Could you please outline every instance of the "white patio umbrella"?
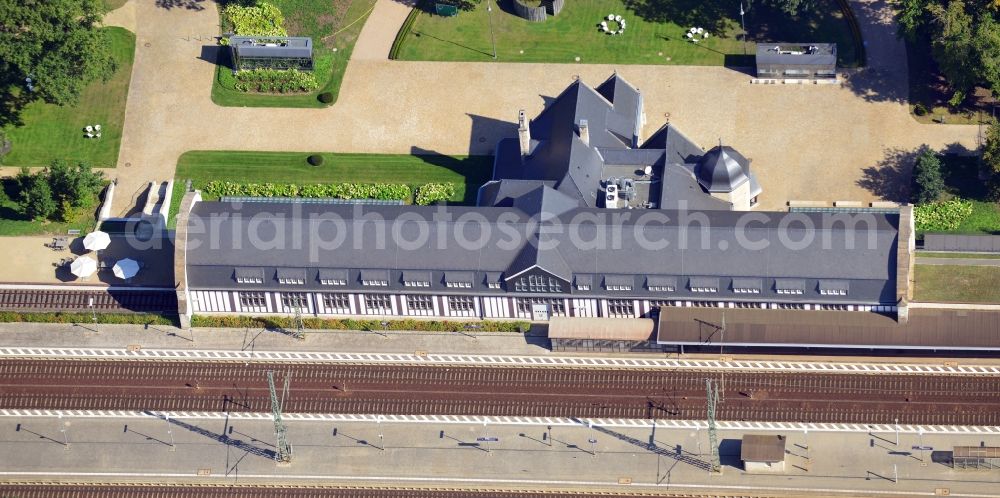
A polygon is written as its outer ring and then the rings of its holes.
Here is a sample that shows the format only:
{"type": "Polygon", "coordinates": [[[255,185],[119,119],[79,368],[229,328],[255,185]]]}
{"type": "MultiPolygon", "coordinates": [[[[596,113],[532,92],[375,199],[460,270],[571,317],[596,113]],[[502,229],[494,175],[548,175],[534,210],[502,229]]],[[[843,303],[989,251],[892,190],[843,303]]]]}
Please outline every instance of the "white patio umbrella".
{"type": "Polygon", "coordinates": [[[84,278],[91,276],[96,272],[98,264],[96,260],[88,256],[82,256],[75,259],[71,264],[71,273],[77,277],[84,278]]]}
{"type": "Polygon", "coordinates": [[[107,233],[97,230],[86,235],[83,241],[84,248],[91,251],[94,251],[106,249],[110,243],[110,237],[107,233]]]}
{"type": "Polygon", "coordinates": [[[139,270],[139,265],[135,260],[128,258],[117,261],[113,268],[113,272],[116,277],[127,280],[135,276],[139,270]]]}

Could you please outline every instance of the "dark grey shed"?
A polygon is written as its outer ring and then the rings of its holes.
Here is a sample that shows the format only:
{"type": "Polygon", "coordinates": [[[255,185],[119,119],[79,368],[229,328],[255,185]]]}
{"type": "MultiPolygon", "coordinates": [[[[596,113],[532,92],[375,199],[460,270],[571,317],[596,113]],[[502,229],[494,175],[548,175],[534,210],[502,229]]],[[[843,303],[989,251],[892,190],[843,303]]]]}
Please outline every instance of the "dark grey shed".
{"type": "Polygon", "coordinates": [[[835,43],[758,43],[756,47],[756,69],[758,78],[804,79],[817,79],[836,78],[837,48],[835,43]]]}
{"type": "Polygon", "coordinates": [[[305,71],[313,71],[313,44],[310,37],[265,37],[231,36],[229,40],[234,70],[249,70],[263,68],[279,70],[295,69],[305,71]]]}

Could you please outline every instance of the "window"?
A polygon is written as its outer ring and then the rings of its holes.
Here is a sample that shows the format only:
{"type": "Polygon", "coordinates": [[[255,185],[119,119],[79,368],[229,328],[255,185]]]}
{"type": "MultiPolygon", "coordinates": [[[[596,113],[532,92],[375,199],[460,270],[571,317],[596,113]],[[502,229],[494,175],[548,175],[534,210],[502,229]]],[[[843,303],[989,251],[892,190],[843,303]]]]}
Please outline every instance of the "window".
{"type": "Polygon", "coordinates": [[[281,302],[283,307],[291,309],[298,308],[303,310],[307,309],[308,297],[306,293],[283,293],[281,295],[281,302]]]}
{"type": "Polygon", "coordinates": [[[474,301],[474,297],[468,296],[448,296],[449,309],[452,311],[471,311],[475,309],[474,301]]]}
{"type": "Polygon", "coordinates": [[[430,283],[431,282],[425,281],[404,281],[404,286],[409,287],[429,287],[430,283]]]}
{"type": "Polygon", "coordinates": [[[651,307],[656,308],[671,307],[676,306],[675,301],[665,300],[651,300],[650,303],[651,307]]]}
{"type": "Polygon", "coordinates": [[[654,292],[672,292],[676,291],[675,286],[669,285],[649,285],[649,291],[654,292]]]}
{"type": "Polygon", "coordinates": [[[325,308],[329,309],[344,310],[350,310],[350,302],[349,295],[345,294],[324,294],[322,296],[325,308]]]}
{"type": "Polygon", "coordinates": [[[522,313],[531,313],[533,310],[533,305],[546,305],[552,315],[566,315],[565,301],[561,299],[541,298],[517,298],[516,301],[518,311],[522,313]]]}
{"type": "Polygon", "coordinates": [[[431,277],[430,272],[422,271],[402,271],[402,280],[405,287],[430,287],[431,277]]]}
{"type": "Polygon", "coordinates": [[[320,279],[321,285],[336,286],[345,286],[347,283],[346,279],[320,279]]]}
{"type": "Polygon", "coordinates": [[[629,291],[633,290],[631,285],[627,285],[611,284],[612,285],[607,285],[607,290],[612,291],[629,291]]]}
{"type": "Polygon", "coordinates": [[[263,283],[263,277],[247,276],[238,276],[236,280],[239,283],[255,283],[259,284],[263,283]]]}
{"type": "Polygon", "coordinates": [[[608,300],[608,311],[610,316],[634,316],[634,301],[630,300],[616,299],[608,300]]]}
{"type": "Polygon", "coordinates": [[[820,292],[821,295],[840,296],[847,296],[847,289],[821,289],[820,292]]]}
{"type": "Polygon", "coordinates": [[[590,291],[591,289],[591,285],[589,284],[584,284],[578,283],[576,286],[577,290],[584,291],[590,291]]]}
{"type": "Polygon", "coordinates": [[[501,288],[501,284],[498,282],[489,282],[487,285],[489,289],[499,289],[501,288]]]}
{"type": "Polygon", "coordinates": [[[529,276],[519,278],[515,283],[515,291],[522,292],[541,292],[556,293],[561,292],[561,286],[558,280],[552,277],[540,275],[527,275],[529,276]]]}
{"type": "Polygon", "coordinates": [[[388,281],[386,280],[362,280],[362,285],[367,286],[388,286],[388,281]]]}
{"type": "Polygon", "coordinates": [[[718,288],[716,287],[692,287],[691,290],[692,292],[701,293],[714,293],[718,292],[718,288]]]}
{"type": "Polygon", "coordinates": [[[278,280],[279,284],[294,285],[305,285],[305,280],[301,278],[294,277],[288,278],[283,278],[279,277],[278,280]]]}
{"type": "Polygon", "coordinates": [[[446,287],[451,288],[471,288],[472,286],[471,282],[446,282],[446,287]]]}
{"type": "Polygon", "coordinates": [[[239,292],[239,301],[242,307],[266,307],[266,297],[264,292],[239,292]]]}
{"type": "Polygon", "coordinates": [[[329,269],[320,269],[318,273],[318,277],[321,285],[332,286],[347,286],[348,274],[347,270],[329,269]]]}
{"type": "Polygon", "coordinates": [[[235,278],[238,283],[253,284],[262,284],[264,281],[264,271],[260,268],[236,268],[234,271],[235,278]]]}
{"type": "Polygon", "coordinates": [[[744,288],[737,287],[739,288],[734,288],[734,293],[743,294],[759,294],[761,289],[757,288],[752,288],[742,287],[744,288]]]}
{"type": "Polygon", "coordinates": [[[368,294],[364,297],[366,308],[371,311],[381,311],[387,313],[391,311],[391,296],[387,294],[368,294]]]}
{"type": "Polygon", "coordinates": [[[410,295],[405,298],[409,310],[418,311],[432,311],[433,307],[432,296],[414,295],[410,295]]]}
{"type": "Polygon", "coordinates": [[[777,294],[790,295],[802,295],[804,290],[800,289],[778,289],[776,290],[777,294]]]}

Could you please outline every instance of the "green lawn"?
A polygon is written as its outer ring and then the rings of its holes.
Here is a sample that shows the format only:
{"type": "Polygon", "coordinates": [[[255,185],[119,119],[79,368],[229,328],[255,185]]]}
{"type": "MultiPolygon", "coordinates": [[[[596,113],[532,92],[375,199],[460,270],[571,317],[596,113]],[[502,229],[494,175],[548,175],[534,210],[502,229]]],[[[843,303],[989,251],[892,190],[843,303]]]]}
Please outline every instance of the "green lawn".
{"type": "Polygon", "coordinates": [[[175,176],[175,184],[169,218],[172,222],[184,190],[184,182],[190,178],[195,189],[212,180],[252,183],[337,183],[346,182],[369,183],[396,183],[414,186],[434,182],[449,182],[456,185],[456,196],[451,200],[457,203],[474,204],[479,186],[489,180],[492,172],[492,156],[401,155],[324,153],[324,164],[318,167],[311,166],[305,161],[309,153],[286,152],[202,151],[189,151],[179,158],[175,176]]]}
{"type": "MultiPolygon", "coordinates": [[[[267,0],[280,9],[285,18],[285,27],[290,36],[310,36],[314,41],[314,71],[321,88],[313,93],[287,94],[260,94],[240,92],[234,89],[235,79],[229,66],[228,52],[224,52],[217,70],[212,90],[212,101],[221,106],[248,107],[320,108],[329,105],[319,102],[317,95],[324,92],[333,93],[335,102],[355,42],[376,0],[335,0],[323,2],[312,0],[267,0]]],[[[223,26],[223,33],[230,28],[223,26]]]]}
{"type": "Polygon", "coordinates": [[[971,253],[949,252],[937,252],[917,251],[915,256],[926,258],[938,258],[961,259],[1000,259],[1000,254],[986,253],[971,253]]]}
{"type": "MultiPolygon", "coordinates": [[[[583,63],[666,64],[752,66],[753,58],[744,56],[744,45],[737,37],[741,32],[738,2],[718,0],[647,0],[627,2],[623,0],[570,0],[559,15],[537,23],[529,22],[511,13],[507,2],[501,1],[492,13],[498,60],[508,62],[575,62],[577,57],[583,63]],[[610,13],[623,16],[627,24],[624,34],[611,36],[599,31],[596,25],[610,13]],[[711,37],[696,44],[687,41],[684,35],[689,27],[703,27],[710,31],[711,37]],[[640,5],[634,9],[625,8],[626,3],[640,5]]],[[[490,18],[484,1],[476,10],[448,18],[421,13],[403,42],[398,54],[400,60],[490,61],[493,53],[489,26],[490,18]]],[[[785,41],[837,42],[842,65],[851,66],[857,62],[849,25],[834,0],[818,0],[818,8],[794,18],[757,2],[747,11],[746,20],[749,39],[785,41]]],[[[749,42],[747,50],[752,54],[755,46],[749,42]]]]}
{"type": "Polygon", "coordinates": [[[88,161],[96,167],[116,167],[124,119],[126,100],[134,55],[135,35],[121,27],[101,28],[108,33],[113,53],[119,65],[118,71],[106,82],[95,82],[86,88],[76,106],[60,106],[37,102],[28,105],[21,114],[22,125],[5,127],[12,144],[12,151],[3,160],[3,164],[11,166],[45,166],[57,158],[88,161]],[[103,127],[101,139],[89,139],[84,136],[83,126],[99,124],[103,127]]]}
{"type": "Polygon", "coordinates": [[[997,284],[1000,280],[1000,267],[968,266],[918,265],[915,268],[915,300],[923,302],[984,303],[1000,303],[1000,288],[997,284]]]}
{"type": "Polygon", "coordinates": [[[104,5],[108,12],[115,10],[119,8],[125,4],[128,0],[103,0],[104,5]]]}
{"type": "Polygon", "coordinates": [[[68,229],[79,229],[85,233],[92,230],[96,224],[96,212],[82,212],[73,220],[69,222],[38,221],[26,219],[20,214],[17,204],[14,200],[18,194],[15,180],[11,178],[2,178],[0,182],[0,230],[0,236],[16,236],[50,234],[60,234],[65,235],[68,229]]]}

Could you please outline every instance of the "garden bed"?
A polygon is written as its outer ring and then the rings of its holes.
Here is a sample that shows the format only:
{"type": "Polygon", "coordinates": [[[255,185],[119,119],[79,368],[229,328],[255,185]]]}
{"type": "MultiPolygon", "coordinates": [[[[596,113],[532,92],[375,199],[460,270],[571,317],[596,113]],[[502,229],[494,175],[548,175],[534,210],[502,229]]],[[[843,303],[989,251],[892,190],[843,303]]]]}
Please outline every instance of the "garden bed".
{"type": "MultiPolygon", "coordinates": [[[[307,0],[266,0],[280,9],[284,17],[284,27],[290,36],[304,36],[313,38],[314,72],[317,88],[309,92],[293,94],[271,93],[248,93],[236,89],[237,81],[229,64],[228,48],[222,47],[212,90],[212,101],[221,106],[313,108],[325,107],[335,102],[353,47],[368,16],[371,12],[376,0],[333,0],[329,2],[319,2],[307,0]],[[317,98],[324,93],[330,93],[332,97],[327,103],[317,98]]],[[[229,31],[229,26],[223,25],[223,32],[229,31]]]]}

